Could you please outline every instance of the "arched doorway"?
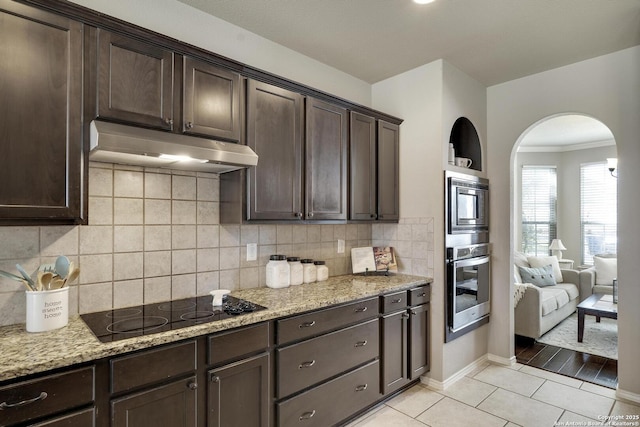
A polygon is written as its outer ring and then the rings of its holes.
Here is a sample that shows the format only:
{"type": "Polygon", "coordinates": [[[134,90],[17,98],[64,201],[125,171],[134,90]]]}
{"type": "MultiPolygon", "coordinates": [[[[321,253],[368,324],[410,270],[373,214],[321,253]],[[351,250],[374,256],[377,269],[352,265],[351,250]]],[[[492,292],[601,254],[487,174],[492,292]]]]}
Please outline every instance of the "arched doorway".
{"type": "MultiPolygon", "coordinates": [[[[514,289],[521,299],[514,303],[516,342],[516,359],[518,346],[534,345],[528,352],[535,354],[534,366],[544,368],[551,367],[564,374],[575,374],[581,379],[615,387],[617,361],[613,373],[604,369],[603,378],[581,378],[578,369],[561,371],[563,364],[571,364],[572,353],[577,351],[617,360],[617,322],[609,319],[596,325],[594,317],[586,316],[586,333],[582,342],[578,342],[578,324],[576,306],[595,293],[614,288],[589,287],[586,279],[594,268],[594,256],[606,252],[613,253],[611,263],[616,263],[617,219],[617,180],[608,169],[607,158],[617,158],[615,139],[609,128],[597,119],[583,114],[563,113],[543,118],[530,126],[519,138],[514,148],[512,205],[513,213],[514,289]],[[558,281],[520,285],[535,280],[523,279],[519,273],[529,273],[528,267],[540,267],[553,255],[559,258],[553,275],[561,277],[558,281]],[[539,310],[532,311],[532,293],[538,298],[539,310]]],[[[606,360],[599,356],[597,361],[606,364],[606,360]]],[[[613,296],[602,297],[602,304],[613,296]]],[[[590,364],[596,361],[595,357],[587,360],[590,364]]],[[[617,308],[611,300],[610,306],[617,308]]]]}

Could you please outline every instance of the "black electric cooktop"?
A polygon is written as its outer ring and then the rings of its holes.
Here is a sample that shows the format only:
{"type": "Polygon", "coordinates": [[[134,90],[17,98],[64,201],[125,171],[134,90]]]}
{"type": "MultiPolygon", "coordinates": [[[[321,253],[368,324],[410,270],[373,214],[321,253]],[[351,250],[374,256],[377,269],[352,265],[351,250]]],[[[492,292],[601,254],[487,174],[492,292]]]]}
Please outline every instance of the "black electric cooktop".
{"type": "Polygon", "coordinates": [[[223,305],[214,307],[212,303],[212,296],[203,296],[165,302],[85,314],[80,316],[95,335],[102,342],[110,342],[203,324],[266,309],[265,307],[228,295],[223,296],[223,305]]]}

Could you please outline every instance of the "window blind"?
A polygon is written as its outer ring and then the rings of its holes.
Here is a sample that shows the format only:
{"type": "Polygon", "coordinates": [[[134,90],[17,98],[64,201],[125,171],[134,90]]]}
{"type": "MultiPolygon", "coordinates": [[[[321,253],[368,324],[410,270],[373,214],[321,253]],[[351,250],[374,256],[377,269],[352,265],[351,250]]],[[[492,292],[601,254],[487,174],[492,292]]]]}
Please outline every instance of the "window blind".
{"type": "Polygon", "coordinates": [[[616,253],[617,245],[617,179],[612,177],[605,162],[582,164],[580,168],[581,223],[582,249],[582,265],[593,265],[593,256],[602,253],[616,253]]]}
{"type": "Polygon", "coordinates": [[[550,242],[557,236],[557,175],[555,166],[542,166],[524,165],[522,169],[521,186],[522,235],[521,242],[521,250],[524,254],[533,256],[548,255],[550,242]]]}

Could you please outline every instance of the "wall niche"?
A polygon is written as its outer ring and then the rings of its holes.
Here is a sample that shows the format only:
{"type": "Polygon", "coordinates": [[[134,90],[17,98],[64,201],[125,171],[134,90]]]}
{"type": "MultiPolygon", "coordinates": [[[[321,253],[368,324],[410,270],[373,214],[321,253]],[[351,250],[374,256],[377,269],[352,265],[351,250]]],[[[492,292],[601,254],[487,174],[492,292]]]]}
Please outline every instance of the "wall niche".
{"type": "Polygon", "coordinates": [[[452,128],[449,143],[453,144],[455,151],[455,156],[458,157],[468,158],[472,160],[472,163],[470,169],[481,171],[482,169],[482,154],[480,141],[476,129],[470,120],[465,117],[460,117],[455,122],[452,128]]]}

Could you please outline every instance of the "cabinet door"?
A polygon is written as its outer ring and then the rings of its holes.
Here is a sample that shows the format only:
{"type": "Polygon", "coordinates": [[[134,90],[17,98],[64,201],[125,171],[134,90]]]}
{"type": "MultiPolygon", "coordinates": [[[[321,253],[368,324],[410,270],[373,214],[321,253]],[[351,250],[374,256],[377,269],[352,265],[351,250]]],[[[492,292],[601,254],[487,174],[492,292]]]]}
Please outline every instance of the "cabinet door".
{"type": "Polygon", "coordinates": [[[92,427],[96,425],[95,408],[93,407],[84,410],[57,417],[31,425],[31,427],[92,427]]]}
{"type": "Polygon", "coordinates": [[[372,220],[376,218],[377,212],[377,201],[376,172],[377,168],[376,157],[376,122],[374,118],[354,112],[350,112],[350,140],[349,144],[350,150],[350,210],[349,219],[354,220],[372,220]]]}
{"type": "Polygon", "coordinates": [[[378,219],[387,221],[392,220],[397,221],[399,218],[399,126],[379,120],[378,125],[378,219]]]}
{"type": "Polygon", "coordinates": [[[415,379],[429,370],[429,341],[428,337],[429,319],[429,304],[424,304],[417,307],[413,307],[409,309],[410,316],[409,327],[410,352],[409,359],[409,375],[411,380],[415,379]]]}
{"type": "Polygon", "coordinates": [[[163,426],[182,427],[192,427],[196,425],[196,394],[197,384],[195,376],[156,387],[111,401],[111,427],[163,426]]]}
{"type": "Polygon", "coordinates": [[[391,392],[407,384],[408,334],[408,315],[406,310],[383,316],[382,323],[382,361],[383,365],[382,372],[381,390],[384,395],[391,392]]]}
{"type": "Polygon", "coordinates": [[[82,146],[82,51],[83,25],[63,17],[13,2],[2,0],[0,4],[0,51],[2,55],[0,66],[0,218],[1,224],[22,223],[73,223],[83,221],[82,191],[83,187],[82,146]]]}
{"type": "Polygon", "coordinates": [[[270,369],[269,354],[264,354],[209,371],[208,396],[208,427],[245,426],[265,427],[269,425],[269,410],[270,398],[269,375],[270,369]]]}
{"type": "Polygon", "coordinates": [[[115,119],[145,126],[169,130],[173,129],[173,52],[162,48],[103,30],[98,30],[98,116],[102,118],[115,119]]]}
{"type": "Polygon", "coordinates": [[[347,220],[347,214],[347,111],[340,107],[308,97],[306,109],[306,154],[305,158],[306,178],[306,219],[313,220],[347,220]]]}
{"type": "Polygon", "coordinates": [[[304,109],[304,98],[299,94],[267,84],[249,80],[247,98],[247,144],[259,155],[259,161],[256,167],[248,169],[247,190],[247,220],[290,220],[302,217],[302,175],[303,145],[302,124],[304,109]]]}
{"type": "Polygon", "coordinates": [[[240,139],[240,78],[239,74],[219,68],[211,64],[186,57],[184,61],[183,85],[184,93],[183,132],[237,141],[240,139]]]}

